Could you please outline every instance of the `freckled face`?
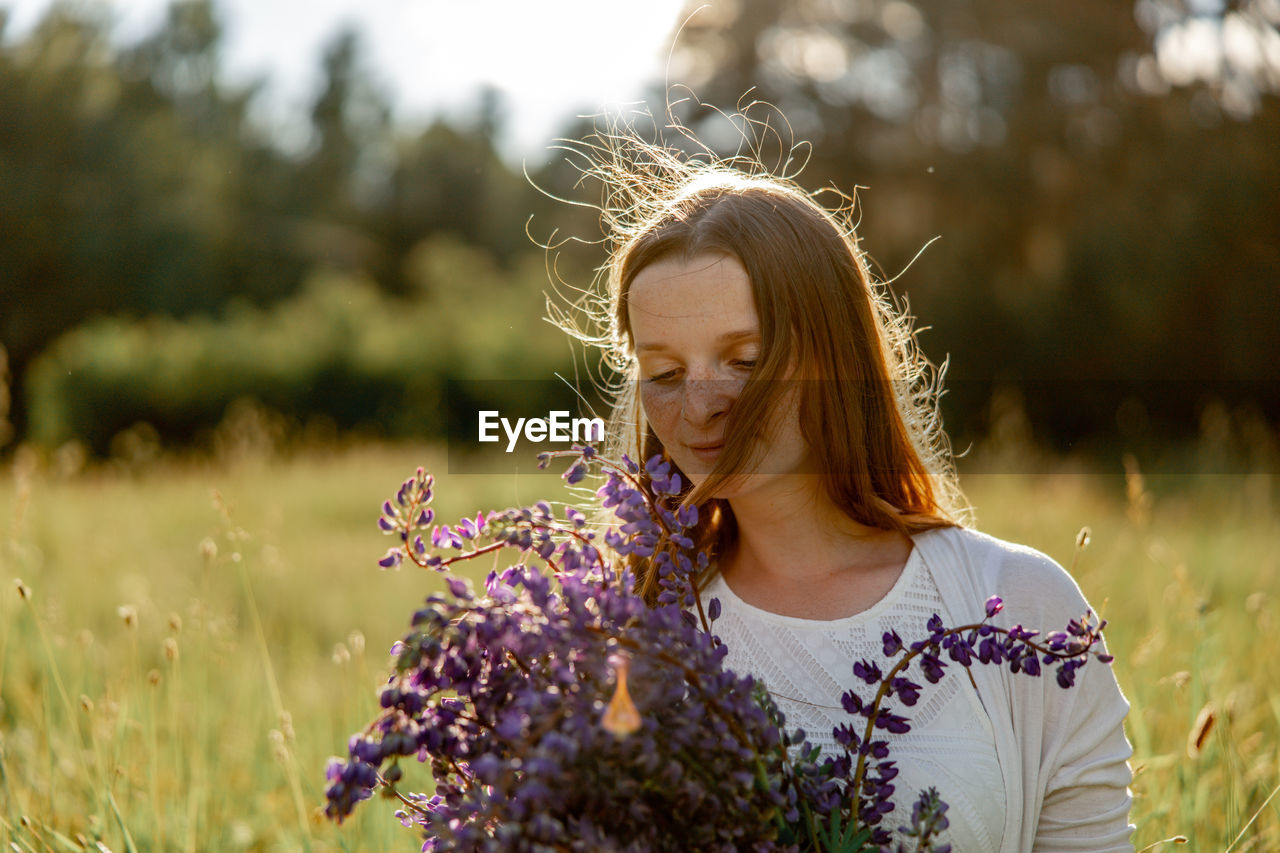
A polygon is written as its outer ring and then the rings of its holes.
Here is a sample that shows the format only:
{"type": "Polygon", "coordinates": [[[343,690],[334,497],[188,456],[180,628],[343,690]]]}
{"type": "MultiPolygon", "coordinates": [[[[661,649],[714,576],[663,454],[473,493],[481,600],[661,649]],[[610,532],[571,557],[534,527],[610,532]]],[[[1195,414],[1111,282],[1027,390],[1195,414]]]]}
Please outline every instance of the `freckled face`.
{"type": "MultiPolygon", "coordinates": [[[[729,255],[704,253],[687,260],[679,257],[663,258],[643,268],[633,279],[628,294],[628,317],[639,365],[640,397],[647,420],[675,462],[694,484],[700,484],[714,468],[723,446],[726,414],[738,397],[760,354],[760,327],[749,278],[740,261],[729,255]]],[[[788,413],[767,448],[758,446],[743,476],[728,486],[735,493],[759,487],[771,476],[760,473],[762,459],[768,458],[768,472],[777,473],[797,469],[809,453],[799,430],[795,405],[787,405],[788,413]]],[[[728,492],[716,496],[729,499],[728,492]]]]}

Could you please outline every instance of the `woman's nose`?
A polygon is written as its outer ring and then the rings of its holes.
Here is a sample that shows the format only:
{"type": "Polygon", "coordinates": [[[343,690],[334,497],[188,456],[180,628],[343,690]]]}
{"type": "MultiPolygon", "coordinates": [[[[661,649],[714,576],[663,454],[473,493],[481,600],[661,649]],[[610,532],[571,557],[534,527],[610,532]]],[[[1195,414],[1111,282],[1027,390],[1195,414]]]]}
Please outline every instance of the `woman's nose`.
{"type": "Polygon", "coordinates": [[[741,381],[715,378],[691,378],[684,383],[681,414],[686,421],[699,428],[707,426],[729,410],[741,390],[741,381]]]}

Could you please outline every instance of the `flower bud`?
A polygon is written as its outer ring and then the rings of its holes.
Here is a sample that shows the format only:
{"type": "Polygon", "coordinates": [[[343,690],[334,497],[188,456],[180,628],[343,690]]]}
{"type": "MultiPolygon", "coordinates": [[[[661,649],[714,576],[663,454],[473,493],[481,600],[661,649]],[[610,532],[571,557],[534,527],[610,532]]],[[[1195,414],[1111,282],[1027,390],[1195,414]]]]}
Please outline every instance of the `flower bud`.
{"type": "Polygon", "coordinates": [[[715,621],[721,616],[722,606],[719,598],[712,598],[708,604],[707,615],[709,621],[715,621]]]}
{"type": "Polygon", "coordinates": [[[269,733],[268,737],[271,745],[271,751],[274,759],[279,762],[286,763],[289,758],[289,753],[286,744],[286,738],[282,732],[273,729],[269,733]]]}
{"type": "Polygon", "coordinates": [[[627,678],[630,660],[624,655],[614,655],[610,660],[616,675],[616,688],[602,719],[602,728],[621,739],[641,728],[641,718],[629,694],[627,687],[627,678]]]}
{"type": "Polygon", "coordinates": [[[295,733],[292,722],[292,717],[290,712],[286,710],[281,710],[280,715],[280,731],[286,742],[291,743],[295,741],[295,733]]]}
{"type": "Polygon", "coordinates": [[[1211,703],[1205,705],[1201,710],[1188,736],[1186,750],[1188,757],[1195,759],[1200,755],[1216,722],[1216,713],[1211,703]]]}

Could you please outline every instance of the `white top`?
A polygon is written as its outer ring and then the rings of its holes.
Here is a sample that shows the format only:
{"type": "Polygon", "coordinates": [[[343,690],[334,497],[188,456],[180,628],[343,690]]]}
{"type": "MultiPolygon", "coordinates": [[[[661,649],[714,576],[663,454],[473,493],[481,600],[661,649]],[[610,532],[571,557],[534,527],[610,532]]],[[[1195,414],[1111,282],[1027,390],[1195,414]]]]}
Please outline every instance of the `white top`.
{"type": "MultiPolygon", "coordinates": [[[[948,839],[956,851],[1081,851],[1131,851],[1129,746],[1121,726],[1128,707],[1108,666],[1092,661],[1077,673],[1077,685],[1067,691],[1057,686],[1052,665],[1038,678],[1012,673],[1004,666],[974,664],[971,670],[977,689],[949,659],[945,678],[930,686],[915,666],[910,676],[924,688],[915,707],[893,706],[912,721],[911,733],[890,736],[891,758],[897,762],[895,809],[882,824],[891,831],[908,822],[911,806],[921,789],[933,785],[949,805],[948,839]]],[[[946,528],[915,535],[911,554],[895,586],[871,608],[842,620],[810,620],[771,613],[743,602],[719,576],[701,593],[704,601],[719,597],[723,613],[711,628],[728,646],[727,667],[755,675],[767,685],[792,728],[804,728],[810,741],[832,755],[838,750],[830,729],[850,719],[840,706],[839,695],[856,684],[867,700],[871,689],[852,675],[852,664],[864,657],[886,668],[880,635],[894,628],[907,644],[928,635],[924,622],[936,611],[948,627],[981,620],[986,597],[1001,594],[1006,609],[993,620],[997,625],[1059,630],[1089,607],[1074,582],[1061,567],[1039,552],[961,528],[946,528]]]]}
{"type": "MultiPolygon", "coordinates": [[[[750,673],[767,686],[791,730],[804,729],[810,744],[819,746],[826,757],[842,754],[831,732],[838,724],[853,722],[840,703],[840,695],[851,689],[868,702],[876,690],[852,674],[852,662],[866,658],[887,671],[890,660],[883,655],[882,634],[894,628],[904,639],[928,636],[926,621],[945,608],[931,573],[914,548],[899,578],[883,599],[862,613],[836,620],[812,620],[770,613],[741,600],[719,575],[703,593],[704,599],[719,598],[723,613],[711,628],[727,645],[726,666],[738,673],[750,673]]],[[[895,701],[890,709],[911,719],[911,732],[890,736],[891,758],[899,769],[893,811],[884,817],[882,826],[894,833],[910,823],[911,807],[920,792],[933,785],[947,804],[950,827],[939,840],[959,851],[993,851],[999,849],[1005,820],[1004,781],[996,756],[993,728],[971,682],[960,673],[952,673],[933,686],[917,671],[908,675],[923,686],[918,703],[909,708],[895,701]]]]}

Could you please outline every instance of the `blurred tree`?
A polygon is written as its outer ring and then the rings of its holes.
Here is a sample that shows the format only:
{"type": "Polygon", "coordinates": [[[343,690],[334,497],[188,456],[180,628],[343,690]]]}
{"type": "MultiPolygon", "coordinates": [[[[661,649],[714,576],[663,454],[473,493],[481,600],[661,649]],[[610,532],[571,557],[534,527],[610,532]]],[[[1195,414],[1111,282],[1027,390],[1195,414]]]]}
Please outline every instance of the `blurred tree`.
{"type": "Polygon", "coordinates": [[[314,144],[302,167],[304,208],[314,215],[325,215],[339,222],[353,223],[384,194],[391,119],[390,108],[363,61],[360,37],[355,30],[348,27],[338,32],[325,48],[321,62],[324,81],[311,109],[314,144]]]}
{"type": "Polygon", "coordinates": [[[734,105],[746,94],[778,108],[768,119],[781,136],[748,127],[768,162],[780,162],[799,139],[813,142],[803,180],[809,186],[863,187],[860,235],[891,278],[935,235],[943,236],[895,286],[931,326],[926,349],[952,355],[956,410],[969,427],[980,414],[993,378],[1024,386],[1037,426],[1064,441],[1113,418],[1117,396],[1147,392],[1154,417],[1162,405],[1179,420],[1206,390],[1261,395],[1273,415],[1280,415],[1280,366],[1274,357],[1274,330],[1280,326],[1280,163],[1273,152],[1280,135],[1280,6],[1260,0],[1179,4],[1166,0],[1142,0],[1135,6],[1095,0],[1066,5],[938,0],[723,0],[691,16],[675,48],[672,79],[686,81],[695,98],[665,92],[676,114],[715,148],[728,152],[743,144],[743,128],[701,104],[734,105]],[[1059,380],[1085,383],[1066,395],[1043,384],[1059,380]]]}
{"type": "Polygon", "coordinates": [[[220,122],[230,122],[232,131],[239,130],[248,96],[233,100],[226,99],[218,87],[217,78],[223,29],[210,0],[177,0],[168,7],[165,25],[122,54],[119,71],[125,76],[148,81],[154,89],[160,103],[169,103],[179,108],[193,125],[205,134],[224,133],[229,129],[220,122]]]}
{"type": "MultiPolygon", "coordinates": [[[[58,336],[108,314],[124,322],[143,316],[231,315],[234,298],[268,304],[292,295],[312,270],[373,277],[380,285],[436,301],[442,296],[415,287],[412,258],[424,239],[446,232],[507,266],[510,297],[530,286],[522,259],[531,248],[522,227],[537,195],[496,153],[502,106],[495,92],[480,93],[474,116],[411,133],[396,130],[389,107],[367,67],[357,32],[343,29],[327,44],[321,59],[322,82],[310,109],[313,144],[300,154],[285,154],[248,115],[260,84],[232,88],[221,81],[223,27],[214,0],[172,0],[158,29],[127,47],[112,43],[106,8],[56,2],[30,34],[0,46],[0,341],[9,353],[15,399],[25,399],[30,365],[58,336]]],[[[11,416],[20,435],[27,434],[27,408],[19,406],[11,416]]],[[[72,376],[67,387],[87,393],[94,380],[86,374],[87,385],[72,376]]]]}
{"type": "MultiPolygon", "coordinates": [[[[212,312],[236,292],[258,300],[275,299],[297,288],[305,267],[287,224],[291,221],[278,188],[292,184],[288,160],[248,127],[246,109],[254,88],[228,90],[217,79],[221,26],[209,0],[174,0],[159,30],[128,49],[117,49],[108,38],[110,21],[92,8],[56,2],[29,35],[0,49],[0,322],[0,338],[9,349],[17,388],[32,357],[59,333],[95,315],[212,312]]],[[[22,430],[23,409],[17,408],[15,420],[22,430]]]]}
{"type": "MultiPolygon", "coordinates": [[[[931,354],[952,353],[951,425],[978,430],[993,378],[1023,385],[1037,425],[1067,437],[1109,418],[1129,379],[1164,396],[1146,400],[1146,420],[1191,422],[1167,407],[1194,406],[1209,384],[1248,379],[1273,415],[1280,407],[1274,328],[1280,328],[1280,110],[1280,6],[1273,0],[1141,0],[1134,6],[1090,0],[1064,7],[1007,0],[716,0],[693,17],[677,44],[671,74],[711,104],[734,105],[745,92],[776,105],[794,127],[760,149],[766,158],[785,156],[799,138],[814,143],[802,180],[810,186],[864,187],[861,234],[890,279],[933,237],[943,235],[895,285],[933,330],[923,342],[931,354]],[[1092,382],[1084,395],[1035,393],[1036,385],[1062,378],[1092,382]]],[[[590,209],[569,208],[536,191],[496,154],[503,106],[495,91],[478,93],[473,112],[411,131],[397,127],[353,30],[339,31],[326,47],[311,112],[312,146],[288,155],[249,115],[259,84],[231,88],[221,80],[223,29],[215,0],[173,0],[158,30],[131,46],[114,45],[102,6],[56,2],[30,34],[0,43],[0,342],[7,348],[17,401],[32,359],[59,335],[100,315],[222,315],[235,297],[264,305],[292,296],[310,271],[333,270],[429,301],[447,302],[446,274],[424,288],[419,271],[423,241],[443,236],[497,261],[505,300],[545,277],[529,275],[524,220],[537,240],[585,239],[564,247],[561,274],[574,287],[603,259],[590,209]]],[[[706,140],[728,150],[742,143],[741,127],[686,99],[672,108],[706,140]]],[[[532,177],[551,196],[581,199],[574,166],[554,159],[532,177]]],[[[459,265],[456,280],[467,283],[484,264],[459,265]]],[[[564,135],[579,138],[587,129],[578,121],[564,135]]],[[[10,417],[25,434],[22,405],[10,417]]]]}
{"type": "MultiPolygon", "coordinates": [[[[249,115],[261,83],[229,88],[221,79],[223,27],[215,0],[172,0],[157,30],[127,47],[112,43],[107,7],[56,1],[32,32],[0,46],[0,339],[9,355],[18,400],[32,359],[62,333],[99,315],[219,315],[235,296],[263,305],[292,295],[313,268],[374,277],[384,288],[414,290],[410,259],[416,245],[437,232],[449,232],[510,267],[530,248],[522,226],[538,195],[496,153],[502,104],[494,91],[480,93],[474,117],[434,123],[423,132],[397,131],[387,101],[365,64],[359,35],[349,28],[337,32],[321,55],[321,83],[310,109],[312,145],[300,154],[286,154],[249,115]]],[[[25,410],[17,406],[14,417],[19,433],[25,433],[25,410]]]]}
{"type": "Polygon", "coordinates": [[[505,265],[532,248],[523,228],[533,202],[533,191],[521,174],[508,169],[497,152],[494,141],[500,128],[492,92],[472,123],[453,123],[438,119],[418,135],[402,137],[390,183],[390,199],[385,209],[383,230],[398,267],[388,271],[386,280],[403,288],[407,281],[404,263],[410,251],[426,234],[449,233],[473,245],[484,247],[505,265]]]}
{"type": "Polygon", "coordinates": [[[0,52],[0,229],[0,339],[8,346],[19,386],[23,368],[35,351],[57,331],[120,300],[142,271],[133,268],[133,276],[111,275],[109,268],[120,256],[114,252],[129,226],[138,186],[128,149],[128,138],[112,127],[115,110],[124,95],[124,82],[105,68],[110,51],[101,20],[74,16],[56,6],[23,42],[0,52]]]}

